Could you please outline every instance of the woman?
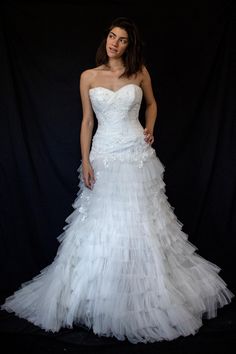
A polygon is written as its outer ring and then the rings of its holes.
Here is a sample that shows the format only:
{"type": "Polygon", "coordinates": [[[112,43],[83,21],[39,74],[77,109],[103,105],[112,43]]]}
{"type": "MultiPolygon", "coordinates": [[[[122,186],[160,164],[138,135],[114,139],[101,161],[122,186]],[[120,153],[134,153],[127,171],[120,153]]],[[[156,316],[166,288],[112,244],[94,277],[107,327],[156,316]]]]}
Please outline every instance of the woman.
{"type": "Polygon", "coordinates": [[[230,302],[234,295],[219,276],[220,267],[203,258],[195,252],[197,248],[189,242],[166,197],[163,178],[164,168],[151,145],[154,141],[153,132],[157,114],[157,105],[154,97],[149,73],[143,62],[141,41],[136,25],[128,18],[117,18],[111,25],[97,52],[97,66],[81,74],[80,86],[83,114],[81,130],[81,142],[82,162],[79,168],[80,182],[78,196],[73,204],[75,211],[65,220],[68,224],[58,239],[61,243],[54,261],[37,276],[27,283],[6,300],[1,309],[11,311],[46,330],[55,332],[64,327],[71,327],[75,324],[87,326],[100,336],[113,336],[120,340],[128,339],[131,343],[172,340],[180,336],[194,335],[202,325],[202,317],[211,318],[217,316],[217,308],[222,307],[230,302]],[[138,119],[140,106],[144,96],[146,105],[144,129],[138,119]],[[92,140],[94,124],[94,112],[98,121],[98,127],[92,140]]]}
{"type": "Polygon", "coordinates": [[[142,88],[146,102],[146,127],[144,131],[145,137],[145,141],[150,144],[154,143],[153,131],[157,113],[157,105],[153,94],[150,76],[147,70],[143,64],[142,49],[138,31],[134,23],[131,23],[125,19],[117,19],[112,25],[108,34],[101,44],[97,52],[97,67],[86,71],[82,73],[80,86],[81,96],[83,107],[83,118],[81,132],[81,143],[83,174],[85,185],[91,189],[95,180],[93,170],[89,158],[90,146],[94,123],[93,110],[90,100],[90,93],[92,89],[101,86],[112,91],[116,91],[130,83],[142,88]],[[120,22],[128,30],[118,26],[120,22]]]}

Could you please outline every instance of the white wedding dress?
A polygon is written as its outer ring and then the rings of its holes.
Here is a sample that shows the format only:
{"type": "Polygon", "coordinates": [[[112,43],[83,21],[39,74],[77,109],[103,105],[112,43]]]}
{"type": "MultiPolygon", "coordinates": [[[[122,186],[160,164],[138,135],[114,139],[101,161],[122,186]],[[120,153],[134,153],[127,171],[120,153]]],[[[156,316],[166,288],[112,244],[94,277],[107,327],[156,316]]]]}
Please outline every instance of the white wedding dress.
{"type": "Polygon", "coordinates": [[[92,141],[90,159],[94,169],[96,181],[92,190],[85,187],[82,180],[81,165],[78,170],[80,181],[77,197],[72,205],[75,210],[68,216],[64,230],[58,237],[60,244],[54,261],[31,280],[22,284],[21,288],[7,298],[1,309],[12,312],[48,331],[56,332],[63,327],[73,328],[73,324],[86,326],[99,336],[113,336],[120,340],[128,339],[131,343],[172,340],[180,336],[194,335],[202,325],[202,318],[212,318],[217,316],[217,309],[229,303],[235,295],[228,289],[223,279],[218,275],[220,268],[196,253],[197,247],[188,241],[188,237],[181,229],[183,224],[176,217],[165,193],[165,184],[163,180],[164,167],[158,158],[154,149],[144,141],[143,128],[138,118],[143,95],[140,87],[135,84],[127,84],[115,91],[102,87],[91,88],[89,92],[93,108],[98,120],[98,127],[92,141]]]}

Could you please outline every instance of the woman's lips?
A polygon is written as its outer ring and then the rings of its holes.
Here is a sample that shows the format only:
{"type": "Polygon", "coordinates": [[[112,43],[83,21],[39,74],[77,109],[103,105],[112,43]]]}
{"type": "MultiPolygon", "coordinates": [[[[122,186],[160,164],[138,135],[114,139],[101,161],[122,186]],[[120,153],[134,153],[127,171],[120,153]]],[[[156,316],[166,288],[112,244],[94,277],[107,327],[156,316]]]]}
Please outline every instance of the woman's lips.
{"type": "Polygon", "coordinates": [[[117,53],[117,49],[109,47],[109,50],[114,53],[117,53]]]}

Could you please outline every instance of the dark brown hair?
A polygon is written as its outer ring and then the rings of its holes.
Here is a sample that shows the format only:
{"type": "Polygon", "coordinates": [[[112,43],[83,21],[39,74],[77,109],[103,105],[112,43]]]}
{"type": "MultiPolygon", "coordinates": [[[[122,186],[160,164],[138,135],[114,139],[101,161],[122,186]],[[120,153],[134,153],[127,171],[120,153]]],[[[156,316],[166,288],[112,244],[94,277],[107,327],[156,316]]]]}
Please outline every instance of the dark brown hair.
{"type": "Polygon", "coordinates": [[[128,77],[142,70],[142,66],[144,65],[143,50],[143,44],[140,35],[139,31],[136,25],[132,20],[125,17],[119,17],[114,19],[108,29],[105,31],[103,40],[97,50],[96,55],[96,66],[107,64],[109,59],[106,52],[106,43],[107,37],[110,32],[113,28],[118,27],[123,29],[127,32],[128,36],[128,45],[124,54],[123,55],[123,60],[125,68],[125,72],[121,75],[128,77]]]}

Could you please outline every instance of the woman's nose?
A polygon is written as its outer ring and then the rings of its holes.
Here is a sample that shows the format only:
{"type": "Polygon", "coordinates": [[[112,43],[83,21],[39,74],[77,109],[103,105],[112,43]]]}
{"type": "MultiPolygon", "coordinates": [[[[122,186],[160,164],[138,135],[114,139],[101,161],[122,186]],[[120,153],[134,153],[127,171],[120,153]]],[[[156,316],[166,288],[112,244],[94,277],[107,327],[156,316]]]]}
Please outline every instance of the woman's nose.
{"type": "Polygon", "coordinates": [[[114,39],[113,44],[114,46],[118,46],[118,39],[114,39]]]}

